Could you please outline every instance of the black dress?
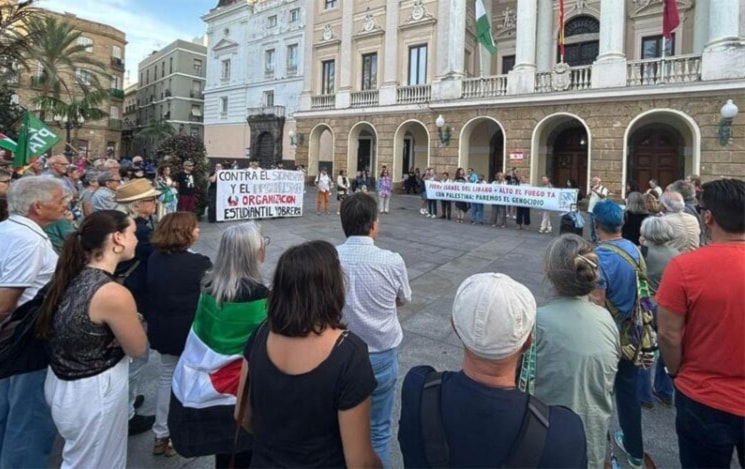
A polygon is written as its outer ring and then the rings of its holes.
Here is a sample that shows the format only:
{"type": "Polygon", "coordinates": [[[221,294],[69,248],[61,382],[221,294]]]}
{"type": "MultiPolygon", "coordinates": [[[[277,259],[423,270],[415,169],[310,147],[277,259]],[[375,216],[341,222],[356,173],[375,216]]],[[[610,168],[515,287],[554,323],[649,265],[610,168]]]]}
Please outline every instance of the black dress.
{"type": "Polygon", "coordinates": [[[624,216],[625,220],[622,229],[622,237],[632,242],[639,247],[640,230],[643,220],[650,216],[646,213],[635,213],[625,212],[624,216]]]}

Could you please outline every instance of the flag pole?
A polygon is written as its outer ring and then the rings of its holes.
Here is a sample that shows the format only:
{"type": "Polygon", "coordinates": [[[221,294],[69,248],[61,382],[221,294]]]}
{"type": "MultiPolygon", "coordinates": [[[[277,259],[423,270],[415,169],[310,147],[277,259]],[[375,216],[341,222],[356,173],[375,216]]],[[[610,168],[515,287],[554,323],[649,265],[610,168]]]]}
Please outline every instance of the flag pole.
{"type": "Polygon", "coordinates": [[[564,0],[560,0],[559,7],[560,34],[559,40],[560,56],[560,62],[564,64],[565,48],[565,19],[564,0]]]}

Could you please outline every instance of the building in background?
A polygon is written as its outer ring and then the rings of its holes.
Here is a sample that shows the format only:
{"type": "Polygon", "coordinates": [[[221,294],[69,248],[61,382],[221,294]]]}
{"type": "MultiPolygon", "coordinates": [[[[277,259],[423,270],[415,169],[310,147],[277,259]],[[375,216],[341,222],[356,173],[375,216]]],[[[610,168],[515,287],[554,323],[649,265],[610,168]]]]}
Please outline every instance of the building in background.
{"type": "MultiPolygon", "coordinates": [[[[177,40],[155,52],[140,62],[138,68],[136,130],[140,131],[159,122],[164,122],[173,127],[176,133],[194,136],[203,139],[203,118],[206,48],[198,43],[181,40],[177,40]]],[[[147,157],[155,157],[155,149],[152,145],[135,138],[135,152],[147,157]]]]}
{"type": "MultiPolygon", "coordinates": [[[[124,96],[123,85],[124,64],[126,40],[125,33],[108,25],[83,19],[71,13],[60,14],[42,9],[43,14],[56,17],[59,21],[72,24],[74,28],[82,33],[78,40],[78,45],[85,45],[92,58],[104,65],[104,70],[97,72],[102,87],[110,90],[110,96],[99,108],[108,115],[103,119],[96,121],[81,121],[72,115],[70,119],[70,141],[75,153],[90,159],[101,156],[110,156],[119,157],[121,153],[120,144],[122,123],[121,116],[124,96]]],[[[31,70],[20,72],[17,78],[8,83],[18,96],[20,105],[37,112],[40,108],[31,102],[40,94],[44,78],[44,70],[39,66],[34,67],[31,63],[31,70]]],[[[53,154],[65,153],[67,127],[63,119],[55,121],[53,113],[45,112],[45,121],[52,130],[63,138],[52,150],[53,154]]],[[[83,90],[75,86],[74,100],[80,100],[83,96],[83,90]]],[[[82,75],[87,70],[79,70],[82,75]]]]}
{"type": "Polygon", "coordinates": [[[259,2],[247,2],[243,0],[220,0],[217,6],[202,17],[206,24],[209,49],[207,60],[207,82],[205,90],[205,140],[208,156],[214,158],[258,158],[262,167],[268,167],[280,160],[294,160],[295,136],[294,116],[302,87],[305,11],[306,2],[299,0],[271,0],[259,2]]]}
{"type": "Polygon", "coordinates": [[[546,174],[559,186],[572,179],[585,191],[592,176],[600,176],[616,197],[624,195],[626,181],[636,180],[644,191],[651,177],[663,185],[690,174],[701,174],[705,180],[725,176],[745,177],[745,115],[731,121],[731,139],[726,137],[727,123],[719,115],[728,98],[743,107],[745,96],[745,2],[738,0],[695,1],[677,0],[681,22],[669,41],[662,42],[662,0],[565,0],[564,57],[560,60],[559,2],[551,0],[483,0],[498,52],[492,56],[476,40],[476,0],[383,0],[375,2],[322,0],[308,2],[303,90],[296,118],[298,135],[306,142],[297,147],[297,163],[307,164],[310,176],[323,164],[352,172],[365,167],[378,174],[383,164],[393,169],[393,180],[400,183],[410,168],[434,166],[437,170],[453,172],[458,167],[472,167],[491,180],[496,172],[515,166],[535,184],[546,174]]]}
{"type": "Polygon", "coordinates": [[[135,153],[135,148],[134,135],[136,130],[137,114],[137,83],[133,83],[125,87],[124,92],[124,96],[122,120],[121,155],[132,157],[135,153]]]}

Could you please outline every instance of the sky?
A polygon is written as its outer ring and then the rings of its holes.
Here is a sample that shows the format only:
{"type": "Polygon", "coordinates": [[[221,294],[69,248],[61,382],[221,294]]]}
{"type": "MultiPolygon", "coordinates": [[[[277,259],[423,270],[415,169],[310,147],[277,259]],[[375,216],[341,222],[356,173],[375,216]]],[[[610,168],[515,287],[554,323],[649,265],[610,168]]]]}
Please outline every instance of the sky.
{"type": "Polygon", "coordinates": [[[125,85],[136,81],[138,63],[150,54],[177,39],[191,40],[204,34],[205,26],[200,17],[218,4],[216,0],[39,0],[39,7],[59,12],[70,12],[82,18],[110,25],[126,33],[127,45],[125,51],[126,70],[129,76],[129,82],[125,72],[125,85]]]}

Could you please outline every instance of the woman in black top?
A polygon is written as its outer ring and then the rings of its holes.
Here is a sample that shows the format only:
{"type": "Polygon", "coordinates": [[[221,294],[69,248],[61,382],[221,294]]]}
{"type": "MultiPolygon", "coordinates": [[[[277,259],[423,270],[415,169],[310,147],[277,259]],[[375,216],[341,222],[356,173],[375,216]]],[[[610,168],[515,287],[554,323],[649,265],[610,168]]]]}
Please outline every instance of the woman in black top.
{"type": "MultiPolygon", "coordinates": [[[[455,201],[456,213],[456,219],[457,223],[463,223],[464,215],[469,209],[469,205],[467,202],[463,202],[455,201]]],[[[457,168],[455,175],[454,182],[467,182],[465,177],[465,173],[464,168],[457,168]]]]}
{"type": "Polygon", "coordinates": [[[153,454],[158,455],[174,456],[176,452],[170,443],[170,435],[167,423],[173,373],[186,341],[187,336],[191,327],[199,298],[202,277],[213,265],[207,256],[192,252],[188,249],[199,239],[199,229],[194,212],[176,212],[167,215],[161,220],[153,235],[151,242],[155,250],[149,258],[147,269],[147,282],[149,298],[152,313],[148,322],[148,337],[152,348],[161,353],[159,385],[157,395],[155,421],[153,428],[155,439],[153,454]]]}
{"type": "Polygon", "coordinates": [[[643,220],[649,216],[644,201],[643,195],[639,192],[632,192],[628,194],[626,208],[624,215],[624,224],[622,228],[622,237],[630,241],[639,247],[640,230],[643,220]]]}
{"type": "Polygon", "coordinates": [[[127,402],[129,358],[145,354],[147,342],[132,294],[112,279],[117,263],[133,258],[137,242],[133,220],[119,211],[105,210],[96,212],[85,218],[79,229],[66,238],[49,291],[42,304],[38,327],[40,335],[48,340],[49,369],[43,389],[57,429],[64,440],[63,467],[126,467],[128,410],[127,402]]]}
{"type": "Polygon", "coordinates": [[[371,396],[376,384],[365,343],[354,334],[345,329],[341,321],[345,296],[343,276],[336,249],[326,241],[312,241],[288,249],[278,260],[268,304],[268,320],[258,328],[246,346],[235,416],[255,435],[251,467],[382,467],[372,447],[370,432],[371,396]]]}

